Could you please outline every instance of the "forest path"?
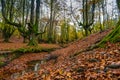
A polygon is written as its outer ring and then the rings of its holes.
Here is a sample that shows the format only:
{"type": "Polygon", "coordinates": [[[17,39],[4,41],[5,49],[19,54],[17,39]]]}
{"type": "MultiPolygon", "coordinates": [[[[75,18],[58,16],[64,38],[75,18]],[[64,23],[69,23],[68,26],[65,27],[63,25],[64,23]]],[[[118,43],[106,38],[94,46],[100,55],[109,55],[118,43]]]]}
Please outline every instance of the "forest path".
{"type": "MultiPolygon", "coordinates": [[[[100,40],[107,34],[111,31],[110,30],[106,30],[104,31],[100,33],[100,32],[93,34],[92,34],[89,36],[81,40],[79,40],[75,42],[68,44],[68,47],[60,49],[53,51],[49,54],[46,52],[39,53],[35,54],[36,53],[25,54],[16,59],[15,59],[12,61],[6,66],[0,69],[0,76],[1,76],[0,78],[2,78],[3,75],[5,79],[6,78],[8,78],[6,77],[10,74],[14,74],[13,73],[21,71],[25,69],[26,67],[27,69],[27,63],[31,61],[38,60],[40,60],[46,57],[46,56],[53,55],[58,55],[57,62],[56,66],[57,65],[61,65],[59,64],[63,65],[61,64],[64,63],[67,58],[69,58],[69,56],[80,51],[81,50],[83,50],[94,44],[100,40]]],[[[46,66],[46,68],[48,64],[48,66],[52,65],[50,66],[54,65],[48,62],[49,63],[42,67],[44,67],[46,66]]],[[[48,45],[43,45],[46,46],[48,45]]],[[[15,45],[14,47],[16,47],[15,45]]]]}
{"type": "Polygon", "coordinates": [[[111,31],[109,30],[104,30],[106,31],[95,33],[96,34],[91,34],[91,35],[83,39],[76,41],[72,43],[70,43],[69,42],[68,47],[64,48],[51,52],[51,54],[55,54],[60,55],[64,57],[66,57],[81,51],[84,50],[85,50],[89,47],[93,45],[95,45],[95,43],[99,42],[102,38],[103,40],[103,36],[104,37],[111,31]]]}

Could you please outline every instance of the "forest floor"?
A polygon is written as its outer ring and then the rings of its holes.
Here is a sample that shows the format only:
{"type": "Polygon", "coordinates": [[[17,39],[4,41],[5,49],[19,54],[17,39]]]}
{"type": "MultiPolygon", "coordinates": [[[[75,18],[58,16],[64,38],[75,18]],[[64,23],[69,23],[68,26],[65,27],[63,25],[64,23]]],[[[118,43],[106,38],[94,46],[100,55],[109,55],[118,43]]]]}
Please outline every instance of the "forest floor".
{"type": "MultiPolygon", "coordinates": [[[[106,35],[111,31],[109,30],[104,30],[106,31],[96,33],[89,36],[81,40],[76,41],[68,44],[65,48],[60,47],[59,45],[53,44],[40,44],[40,46],[47,47],[51,48],[52,47],[56,48],[56,50],[49,52],[45,52],[24,54],[17,58],[9,62],[7,65],[0,68],[0,79],[3,80],[119,80],[120,78],[120,43],[113,44],[108,42],[104,48],[98,48],[91,50],[86,50],[91,46],[93,46],[98,42],[106,35]],[[32,69],[27,69],[33,65],[34,63],[34,68],[32,69]],[[78,55],[73,55],[76,54],[78,55]]],[[[17,43],[0,43],[0,50],[16,49],[22,47],[23,47],[27,44],[17,43]]]]}

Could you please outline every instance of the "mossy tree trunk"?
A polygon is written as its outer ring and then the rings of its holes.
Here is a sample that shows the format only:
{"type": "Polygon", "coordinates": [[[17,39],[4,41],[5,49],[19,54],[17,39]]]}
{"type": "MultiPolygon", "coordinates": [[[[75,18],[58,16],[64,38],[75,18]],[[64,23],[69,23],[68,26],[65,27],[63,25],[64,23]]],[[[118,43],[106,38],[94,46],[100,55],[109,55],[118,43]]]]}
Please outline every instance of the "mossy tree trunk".
{"type": "Polygon", "coordinates": [[[37,42],[35,34],[31,34],[29,44],[28,42],[28,46],[37,46],[38,44],[38,42],[37,42]]]}
{"type": "MultiPolygon", "coordinates": [[[[94,23],[94,15],[95,9],[96,5],[95,7],[96,3],[95,0],[90,1],[93,3],[88,4],[89,2],[89,0],[82,0],[83,13],[82,11],[83,21],[81,22],[79,22],[79,26],[82,26],[84,30],[85,34],[85,36],[88,36],[88,31],[91,30],[93,29],[90,29],[92,24],[94,23]]],[[[91,31],[90,32],[91,34],[91,31]]]]}
{"type": "MultiPolygon", "coordinates": [[[[29,45],[33,46],[37,44],[37,40],[36,40],[38,33],[39,35],[38,31],[39,21],[40,5],[41,4],[40,1],[41,0],[30,0],[30,3],[29,4],[25,4],[27,3],[26,1],[28,0],[25,0],[19,4],[23,6],[21,10],[23,11],[18,11],[23,13],[21,13],[22,21],[20,22],[14,21],[15,18],[17,20],[18,17],[13,15],[13,13],[17,14],[19,12],[13,12],[15,4],[14,0],[10,0],[11,4],[10,2],[10,6],[11,5],[9,12],[10,10],[10,15],[8,18],[7,15],[8,15],[7,12],[9,8],[8,9],[7,4],[8,6],[7,1],[10,1],[8,0],[1,0],[1,2],[2,10],[1,8],[3,18],[6,23],[10,25],[12,25],[18,28],[19,31],[20,29],[20,33],[22,33],[25,39],[25,36],[30,37],[30,40],[28,44],[29,45]],[[26,25],[27,23],[31,25],[28,25],[28,29],[26,29],[26,25]],[[29,23],[28,18],[30,18],[30,22],[29,23]],[[28,5],[32,6],[29,8],[28,5]],[[30,12],[30,15],[27,14],[30,12]],[[27,12],[24,11],[27,10],[27,12]],[[36,3],[34,2],[36,1],[36,3]],[[26,16],[25,14],[26,12],[26,16]]],[[[42,31],[41,34],[43,33],[42,31]]]]}
{"type": "Polygon", "coordinates": [[[30,34],[30,40],[28,44],[30,46],[37,46],[38,45],[37,38],[36,40],[38,33],[39,19],[40,15],[39,16],[40,10],[40,0],[36,0],[36,17],[33,16],[35,16],[35,12],[34,11],[35,7],[34,0],[31,0],[31,12],[30,19],[30,23],[28,23],[30,34]]]}
{"type": "Polygon", "coordinates": [[[4,25],[3,23],[2,34],[3,39],[4,37],[4,42],[9,42],[10,37],[12,36],[15,30],[15,28],[14,27],[10,25],[5,23],[4,25]]]}

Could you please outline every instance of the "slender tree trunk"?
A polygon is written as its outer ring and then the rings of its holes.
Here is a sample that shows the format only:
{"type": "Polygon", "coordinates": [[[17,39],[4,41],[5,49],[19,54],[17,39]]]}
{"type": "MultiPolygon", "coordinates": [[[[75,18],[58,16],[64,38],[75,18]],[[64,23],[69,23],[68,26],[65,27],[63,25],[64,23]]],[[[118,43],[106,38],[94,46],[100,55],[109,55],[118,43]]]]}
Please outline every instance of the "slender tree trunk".
{"type": "Polygon", "coordinates": [[[104,30],[102,29],[101,18],[101,12],[100,3],[98,3],[99,14],[99,18],[100,26],[100,31],[104,30]]]}
{"type": "Polygon", "coordinates": [[[35,29],[34,26],[35,28],[34,23],[34,7],[35,9],[34,4],[34,0],[31,0],[31,10],[30,21],[29,26],[30,36],[30,40],[28,44],[30,46],[36,46],[37,44],[35,33],[35,29]]]}
{"type": "Polygon", "coordinates": [[[53,6],[54,0],[51,0],[50,5],[51,6],[50,9],[50,25],[48,35],[48,40],[50,44],[52,42],[53,30],[53,6]]]}

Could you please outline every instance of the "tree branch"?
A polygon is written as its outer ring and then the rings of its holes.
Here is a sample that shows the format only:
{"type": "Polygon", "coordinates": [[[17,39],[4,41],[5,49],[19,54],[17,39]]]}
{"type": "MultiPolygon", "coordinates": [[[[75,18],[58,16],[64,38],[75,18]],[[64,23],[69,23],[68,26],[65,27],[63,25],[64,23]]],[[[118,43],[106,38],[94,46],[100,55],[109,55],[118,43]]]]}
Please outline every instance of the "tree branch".
{"type": "Polygon", "coordinates": [[[2,10],[2,15],[6,23],[17,27],[21,27],[21,24],[17,23],[11,21],[6,18],[5,7],[5,0],[1,0],[2,10]]]}

